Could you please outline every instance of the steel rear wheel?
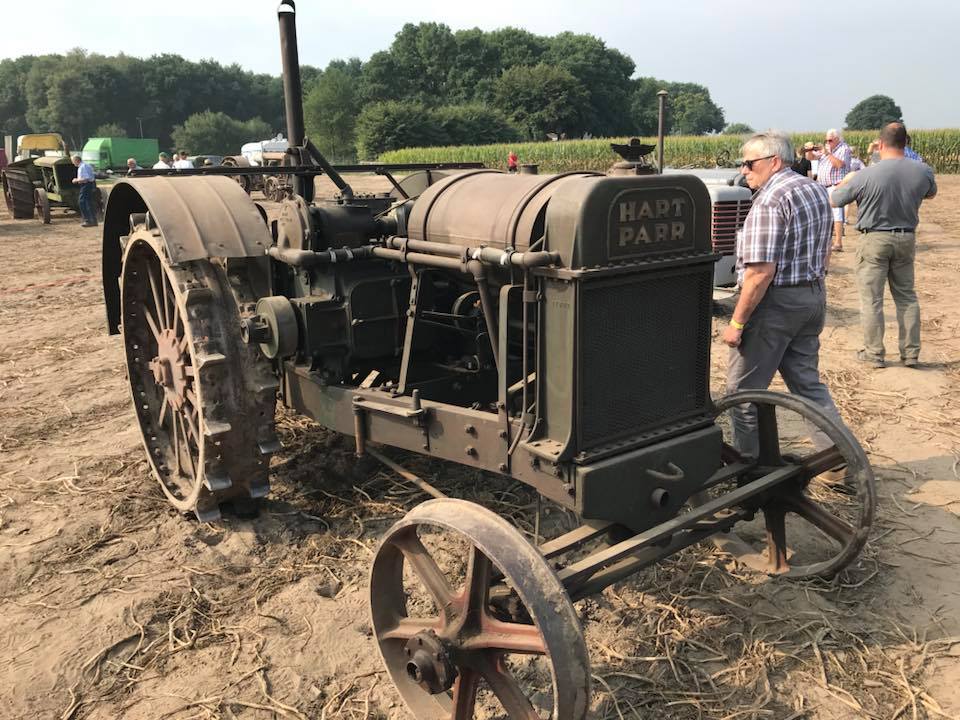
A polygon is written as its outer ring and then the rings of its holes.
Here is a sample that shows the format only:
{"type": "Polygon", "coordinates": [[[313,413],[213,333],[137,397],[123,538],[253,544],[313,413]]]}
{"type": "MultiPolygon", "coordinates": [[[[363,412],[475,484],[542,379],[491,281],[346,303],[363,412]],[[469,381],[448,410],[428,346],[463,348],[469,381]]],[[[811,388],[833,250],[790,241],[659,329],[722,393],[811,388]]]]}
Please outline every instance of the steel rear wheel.
{"type": "Polygon", "coordinates": [[[274,427],[275,396],[278,384],[269,364],[239,338],[241,310],[236,299],[252,299],[242,261],[228,268],[206,259],[170,266],[158,231],[136,226],[127,241],[121,276],[122,329],[131,394],[150,466],[168,500],[178,511],[195,513],[201,521],[218,520],[222,501],[245,502],[268,493],[269,455],[279,449],[274,427]]]}
{"type": "Polygon", "coordinates": [[[31,219],[34,215],[34,187],[26,170],[16,166],[16,168],[7,168],[0,173],[0,183],[3,189],[4,199],[8,209],[14,219],[31,219]]]}
{"type": "Polygon", "coordinates": [[[411,713],[419,720],[449,719],[465,720],[479,716],[529,720],[581,720],[586,717],[590,694],[589,660],[578,618],[567,593],[546,560],[511,524],[490,511],[463,500],[441,499],[420,504],[390,529],[378,549],[371,572],[370,597],[373,629],[384,664],[411,713]],[[490,600],[492,584],[500,590],[507,590],[519,603],[508,616],[490,600]]]}
{"type": "Polygon", "coordinates": [[[849,429],[807,399],[772,391],[748,390],[727,395],[714,403],[719,425],[724,429],[724,462],[728,464],[744,461],[733,444],[729,412],[740,405],[753,404],[757,409],[759,452],[757,475],[787,466],[797,468],[794,476],[762,497],[754,508],[762,517],[762,521],[737,525],[737,533],[723,533],[713,537],[714,543],[747,566],[760,571],[792,578],[833,577],[857,558],[867,541],[876,506],[875,478],[866,454],[849,429]]]}

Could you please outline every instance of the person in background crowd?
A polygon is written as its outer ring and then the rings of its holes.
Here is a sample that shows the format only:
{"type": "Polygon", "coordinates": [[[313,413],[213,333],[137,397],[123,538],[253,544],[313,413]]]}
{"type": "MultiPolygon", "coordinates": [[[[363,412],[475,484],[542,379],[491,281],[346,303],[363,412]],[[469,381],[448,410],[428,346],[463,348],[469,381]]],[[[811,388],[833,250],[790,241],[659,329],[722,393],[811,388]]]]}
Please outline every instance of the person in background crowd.
{"type": "Polygon", "coordinates": [[[917,367],[920,348],[920,310],[914,286],[915,234],[921,201],[936,196],[937,188],[932,168],[923,163],[908,160],[904,153],[907,135],[903,123],[893,122],[883,128],[879,142],[880,161],[844,181],[834,193],[831,202],[840,206],[856,201],[858,205],[857,229],[862,233],[857,253],[856,278],[861,300],[861,320],[865,347],[858,352],[858,359],[874,368],[885,368],[883,299],[885,283],[889,285],[896,308],[899,328],[899,350],[903,364],[908,367],[917,367]]]}
{"type": "Polygon", "coordinates": [[[507,167],[509,173],[516,173],[518,170],[518,157],[515,152],[511,151],[508,155],[508,169],[507,167]]]}
{"type": "Polygon", "coordinates": [[[179,150],[179,156],[173,163],[173,167],[176,169],[193,169],[194,165],[188,158],[187,150],[179,150]]]}
{"type": "MultiPolygon", "coordinates": [[[[778,370],[790,392],[813,401],[841,423],[840,416],[828,390],[819,377],[819,337],[824,325],[826,309],[824,278],[830,257],[831,214],[827,191],[815,182],[789,170],[794,151],[787,135],[770,131],[751,137],[744,145],[742,167],[750,187],[757,190],[736,247],[740,295],[729,324],[722,332],[722,341],[730,347],[727,371],[727,392],[767,388],[778,370]]],[[[756,457],[758,452],[757,410],[748,404],[731,412],[735,443],[742,453],[756,457]]],[[[813,433],[814,444],[821,448],[831,444],[822,434],[813,433]]]]}
{"type": "Polygon", "coordinates": [[[923,158],[911,148],[912,138],[908,133],[906,136],[906,144],[904,148],[904,157],[908,159],[920,162],[924,162],[923,158]]]}
{"type": "Polygon", "coordinates": [[[72,162],[77,168],[77,177],[73,178],[72,182],[79,185],[79,205],[82,218],[81,227],[94,227],[98,225],[95,208],[93,202],[93,194],[96,190],[95,172],[91,164],[83,162],[80,155],[76,154],[72,156],[72,162]]]}
{"type": "Polygon", "coordinates": [[[163,170],[170,169],[172,165],[169,154],[165,152],[160,152],[158,158],[158,162],[154,164],[153,169],[159,169],[163,170]]]}
{"type": "Polygon", "coordinates": [[[126,166],[127,164],[127,169],[128,175],[132,171],[137,169],[141,169],[136,160],[136,159],[131,157],[127,159],[126,166]]]}
{"type": "Polygon", "coordinates": [[[790,167],[793,171],[805,177],[809,177],[812,171],[812,160],[811,162],[813,143],[806,143],[803,148],[797,150],[797,158],[790,167]],[[807,145],[810,146],[808,151],[807,145]]]}
{"type": "Polygon", "coordinates": [[[862,160],[859,157],[857,148],[851,148],[851,161],[850,159],[851,172],[856,172],[863,169],[865,166],[862,160]]]}
{"type": "MultiPolygon", "coordinates": [[[[833,190],[850,170],[850,162],[851,156],[850,147],[844,142],[836,129],[829,129],[826,134],[824,146],[819,154],[817,168],[817,182],[827,188],[828,194],[832,194],[833,190]]],[[[834,233],[832,250],[836,252],[843,252],[844,219],[845,219],[843,208],[836,206],[833,210],[833,223],[834,233]]]]}
{"type": "Polygon", "coordinates": [[[868,165],[872,165],[876,163],[880,162],[880,152],[879,154],[880,139],[876,137],[870,144],[867,149],[868,161],[868,165]]]}

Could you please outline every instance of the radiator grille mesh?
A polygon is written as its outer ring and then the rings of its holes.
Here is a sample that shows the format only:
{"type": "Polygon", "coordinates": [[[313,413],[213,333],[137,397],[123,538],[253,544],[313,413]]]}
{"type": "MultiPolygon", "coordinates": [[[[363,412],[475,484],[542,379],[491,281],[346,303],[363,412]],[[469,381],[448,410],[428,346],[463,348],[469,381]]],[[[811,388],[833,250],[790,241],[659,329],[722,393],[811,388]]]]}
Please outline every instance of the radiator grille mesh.
{"type": "Polygon", "coordinates": [[[691,271],[630,278],[628,282],[583,284],[579,330],[580,343],[579,448],[583,450],[656,429],[686,417],[706,411],[709,400],[709,357],[711,332],[712,266],[691,271]]]}

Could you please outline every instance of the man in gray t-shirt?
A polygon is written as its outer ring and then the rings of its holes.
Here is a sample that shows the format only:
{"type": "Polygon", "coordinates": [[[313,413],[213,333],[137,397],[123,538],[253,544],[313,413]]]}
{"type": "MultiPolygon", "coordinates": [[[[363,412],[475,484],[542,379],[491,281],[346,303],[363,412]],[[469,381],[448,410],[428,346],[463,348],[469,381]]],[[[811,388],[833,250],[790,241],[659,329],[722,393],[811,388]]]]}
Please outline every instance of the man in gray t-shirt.
{"type": "Polygon", "coordinates": [[[861,301],[861,322],[864,334],[864,347],[857,357],[877,369],[885,366],[883,302],[884,286],[888,281],[897,310],[900,355],[905,367],[917,366],[920,347],[920,310],[914,286],[915,233],[921,201],[936,196],[937,188],[932,168],[904,158],[906,131],[902,123],[893,122],[884,127],[880,137],[880,161],[861,171],[847,176],[831,197],[831,204],[840,208],[854,201],[858,203],[857,229],[862,233],[857,253],[856,275],[861,301]]]}

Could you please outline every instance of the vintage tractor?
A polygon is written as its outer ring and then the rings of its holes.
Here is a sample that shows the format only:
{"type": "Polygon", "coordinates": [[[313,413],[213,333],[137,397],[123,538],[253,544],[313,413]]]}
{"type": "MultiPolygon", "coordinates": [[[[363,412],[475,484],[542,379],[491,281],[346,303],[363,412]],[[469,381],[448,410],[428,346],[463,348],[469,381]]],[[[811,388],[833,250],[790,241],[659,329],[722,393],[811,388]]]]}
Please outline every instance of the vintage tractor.
{"type": "MultiPolygon", "coordinates": [[[[67,208],[79,213],[79,188],[71,182],[76,176],[76,169],[70,158],[67,145],[60,135],[55,133],[23,135],[18,140],[18,159],[4,168],[0,175],[5,203],[15,219],[28,219],[34,217],[34,211],[45,225],[51,222],[51,208],[67,208]]],[[[105,203],[105,191],[100,187],[94,195],[96,213],[101,217],[105,203]]]]}
{"type": "Polygon", "coordinates": [[[52,161],[68,158],[68,148],[62,137],[57,133],[24,134],[18,137],[15,160],[0,171],[0,184],[8,210],[15,219],[31,219],[38,201],[35,190],[41,186],[42,171],[36,164],[37,160],[46,158],[52,161]]]}
{"type": "Polygon", "coordinates": [[[523,482],[580,521],[538,545],[492,511],[420,484],[437,497],[416,507],[386,533],[372,562],[369,592],[373,634],[388,673],[414,718],[496,717],[583,720],[590,704],[592,671],[574,603],[694,543],[712,540],[737,558],[771,576],[833,576],[855,560],[868,535],[875,504],[874,476],[863,450],[847,428],[804,399],[757,390],[714,399],[709,392],[712,275],[710,199],[702,181],[686,175],[607,175],[589,172],[526,176],[476,169],[422,176],[388,197],[358,197],[304,136],[293,0],[281,0],[279,15],[294,191],[272,224],[230,177],[165,175],[121,180],[109,195],[103,234],[103,279],[110,333],[121,333],[134,412],[151,470],[171,505],[204,521],[217,521],[222,503],[252,504],[269,493],[270,456],[281,448],[273,425],[276,401],[354,439],[357,453],[385,457],[373,444],[400,448],[523,482]],[[759,453],[740,453],[728,416],[746,408],[757,411],[759,453]],[[341,190],[336,198],[313,201],[313,175],[325,172],[341,190]]]}
{"type": "MultiPolygon", "coordinates": [[[[44,157],[34,159],[34,167],[38,172],[39,178],[34,189],[34,204],[38,216],[45,225],[51,223],[51,208],[62,208],[80,212],[79,198],[80,188],[71,181],[77,176],[77,170],[70,158],[44,157]]],[[[94,207],[97,217],[102,217],[106,193],[103,188],[97,187],[93,193],[94,207]]]]}
{"type": "Polygon", "coordinates": [[[247,168],[252,167],[275,168],[273,172],[254,175],[232,175],[233,179],[240,185],[248,195],[255,190],[263,192],[264,198],[273,202],[279,202],[291,194],[290,175],[277,175],[277,170],[290,158],[286,152],[265,150],[256,152],[255,163],[250,161],[250,157],[245,155],[227,155],[221,164],[227,167],[236,167],[247,168]]]}

